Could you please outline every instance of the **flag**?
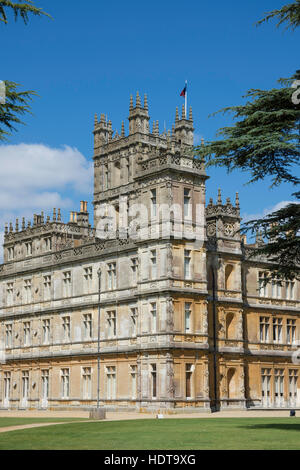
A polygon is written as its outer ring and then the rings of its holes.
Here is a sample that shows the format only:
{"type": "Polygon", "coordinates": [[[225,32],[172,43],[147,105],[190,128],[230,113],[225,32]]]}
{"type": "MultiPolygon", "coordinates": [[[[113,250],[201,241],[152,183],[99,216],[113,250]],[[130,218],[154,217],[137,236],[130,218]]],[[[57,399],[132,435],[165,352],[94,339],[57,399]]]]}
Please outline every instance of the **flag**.
{"type": "Polygon", "coordinates": [[[185,84],[185,86],[181,93],[180,92],[180,96],[185,97],[186,96],[187,88],[187,84],[185,84]]]}

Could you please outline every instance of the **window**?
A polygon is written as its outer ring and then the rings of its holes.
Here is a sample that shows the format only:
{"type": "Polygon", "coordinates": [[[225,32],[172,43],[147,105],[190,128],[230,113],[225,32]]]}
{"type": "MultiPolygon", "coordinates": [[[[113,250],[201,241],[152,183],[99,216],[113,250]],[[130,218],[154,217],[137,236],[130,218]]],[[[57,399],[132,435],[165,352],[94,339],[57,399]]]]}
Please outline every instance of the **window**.
{"type": "Polygon", "coordinates": [[[30,322],[24,322],[23,324],[24,342],[24,346],[29,346],[30,344],[30,322]]]}
{"type": "Polygon", "coordinates": [[[10,323],[5,325],[5,342],[6,348],[11,348],[12,346],[12,323],[10,323]]]}
{"type": "Polygon", "coordinates": [[[136,399],[137,395],[137,367],[136,365],[132,365],[130,366],[131,384],[131,397],[132,399],[136,399]]]}
{"type": "Polygon", "coordinates": [[[185,306],[185,333],[191,333],[191,303],[187,303],[186,301],[185,306]]]}
{"type": "Polygon", "coordinates": [[[92,314],[84,314],[83,317],[84,335],[84,340],[90,340],[92,337],[92,314]]]}
{"type": "Polygon", "coordinates": [[[286,299],[293,300],[294,300],[294,294],[295,286],[295,282],[293,281],[288,280],[285,284],[286,284],[286,299]]]}
{"type": "Polygon", "coordinates": [[[190,279],[190,269],[191,255],[191,251],[189,250],[184,250],[184,278],[186,279],[190,279]]]}
{"type": "Polygon", "coordinates": [[[31,279],[26,279],[28,280],[24,280],[24,303],[30,303],[31,301],[31,279]]]}
{"type": "Polygon", "coordinates": [[[138,258],[131,258],[131,268],[133,275],[133,283],[135,284],[137,283],[138,273],[138,258]]]}
{"type": "Polygon", "coordinates": [[[151,333],[156,333],[157,331],[157,309],[156,302],[149,304],[151,305],[150,312],[151,329],[151,333]]]}
{"type": "Polygon", "coordinates": [[[107,190],[108,188],[108,167],[109,166],[105,165],[103,167],[103,190],[107,190]]]}
{"type": "Polygon", "coordinates": [[[276,369],[274,370],[275,394],[275,404],[279,404],[282,403],[284,395],[284,369],[276,369]]]}
{"type": "Polygon", "coordinates": [[[135,306],[134,308],[131,308],[131,317],[132,329],[131,327],[132,336],[136,336],[137,334],[137,324],[138,314],[138,310],[135,306]]]}
{"type": "Polygon", "coordinates": [[[231,264],[226,264],[225,269],[225,289],[228,290],[233,290],[234,284],[234,266],[231,264]]]}
{"type": "Polygon", "coordinates": [[[46,319],[42,321],[42,340],[43,344],[48,344],[50,341],[50,319],[46,319]]]}
{"type": "Polygon", "coordinates": [[[61,398],[69,398],[70,390],[70,375],[69,369],[65,368],[63,369],[61,369],[61,398]]]}
{"type": "Polygon", "coordinates": [[[298,373],[297,369],[290,369],[289,372],[289,397],[290,405],[296,405],[297,401],[297,385],[298,373]]]}
{"type": "Polygon", "coordinates": [[[7,282],[7,305],[9,306],[13,304],[13,287],[14,283],[13,282],[9,282],[8,284],[7,282]]]}
{"type": "Polygon", "coordinates": [[[45,251],[51,251],[52,249],[52,238],[50,237],[45,237],[44,239],[44,243],[45,251]]]}
{"type": "Polygon", "coordinates": [[[5,400],[9,400],[11,391],[11,372],[4,372],[4,398],[5,400]]]}
{"type": "Polygon", "coordinates": [[[109,290],[116,289],[116,263],[109,263],[107,264],[108,280],[108,288],[109,290]]]}
{"type": "Polygon", "coordinates": [[[260,341],[263,342],[268,342],[269,340],[269,318],[267,317],[260,317],[260,341]]]}
{"type": "Polygon", "coordinates": [[[262,387],[262,404],[265,405],[270,405],[270,391],[271,373],[271,369],[267,369],[263,368],[261,371],[262,387]]]}
{"type": "Polygon", "coordinates": [[[63,273],[63,296],[66,297],[70,297],[71,295],[71,272],[69,271],[63,273]]]}
{"type": "Polygon", "coordinates": [[[49,300],[51,297],[51,276],[49,275],[45,275],[47,276],[43,276],[44,295],[44,300],[49,300]]]}
{"type": "Polygon", "coordinates": [[[23,371],[22,374],[22,396],[23,400],[27,400],[28,399],[29,391],[29,371],[23,371]]]}
{"type": "Polygon", "coordinates": [[[107,314],[108,335],[108,337],[115,337],[116,335],[116,312],[114,311],[108,311],[107,314]]]}
{"type": "Polygon", "coordinates": [[[287,343],[290,344],[294,344],[296,340],[296,320],[294,319],[287,319],[286,332],[287,343]]]}
{"type": "Polygon", "coordinates": [[[157,396],[157,373],[156,364],[151,364],[151,390],[152,398],[156,398],[157,396]]]}
{"type": "Polygon", "coordinates": [[[259,296],[262,297],[267,297],[267,285],[268,273],[266,272],[259,272],[258,287],[259,285],[259,296]]]}
{"type": "Polygon", "coordinates": [[[280,280],[276,279],[273,279],[272,282],[271,287],[272,285],[271,293],[272,291],[272,297],[275,298],[281,298],[281,285],[280,280]]]}
{"type": "Polygon", "coordinates": [[[152,279],[155,279],[157,275],[157,263],[156,250],[151,250],[151,259],[150,257],[151,263],[151,275],[152,279]]]}
{"type": "Polygon", "coordinates": [[[83,387],[83,398],[86,399],[91,399],[91,383],[92,385],[91,376],[91,368],[89,367],[84,367],[82,371],[83,387]]]}
{"type": "Polygon", "coordinates": [[[190,199],[191,201],[190,193],[190,189],[186,188],[184,188],[184,217],[190,217],[190,199]]]}
{"type": "Polygon", "coordinates": [[[11,247],[7,249],[8,255],[8,261],[10,261],[14,259],[14,247],[11,247]]]}
{"type": "Polygon", "coordinates": [[[70,316],[67,316],[62,318],[63,326],[63,341],[65,342],[69,342],[71,338],[70,329],[70,316]]]}
{"type": "Polygon", "coordinates": [[[84,289],[85,293],[89,293],[91,291],[92,285],[93,271],[92,267],[86,267],[88,268],[84,268],[84,289]]]}
{"type": "Polygon", "coordinates": [[[151,218],[153,218],[157,216],[157,196],[156,189],[152,189],[154,190],[151,190],[151,218]]]}
{"type": "Polygon", "coordinates": [[[282,341],[282,318],[273,318],[273,340],[274,342],[281,343],[282,341]]]}
{"type": "Polygon", "coordinates": [[[107,387],[107,398],[110,399],[115,399],[116,397],[116,367],[114,366],[108,366],[110,367],[106,367],[107,387]]]}
{"type": "Polygon", "coordinates": [[[25,244],[26,256],[31,256],[32,254],[32,242],[26,242],[25,244]]]}
{"type": "Polygon", "coordinates": [[[192,396],[192,379],[193,365],[191,364],[186,364],[185,366],[186,384],[186,398],[191,398],[192,396]]]}
{"type": "Polygon", "coordinates": [[[49,370],[41,370],[42,389],[42,398],[43,400],[47,400],[49,396],[49,370]]]}

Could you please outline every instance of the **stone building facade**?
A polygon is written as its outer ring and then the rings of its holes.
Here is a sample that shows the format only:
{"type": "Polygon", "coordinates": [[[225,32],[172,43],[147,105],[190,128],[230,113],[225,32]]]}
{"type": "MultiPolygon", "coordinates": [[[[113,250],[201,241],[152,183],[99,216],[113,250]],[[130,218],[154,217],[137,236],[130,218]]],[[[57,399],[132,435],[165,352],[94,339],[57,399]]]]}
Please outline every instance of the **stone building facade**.
{"type": "Polygon", "coordinates": [[[33,223],[23,221],[5,228],[4,262],[0,267],[0,328],[1,350],[0,379],[0,409],[94,407],[97,399],[97,364],[100,356],[100,404],[110,409],[157,410],[168,412],[236,408],[300,407],[299,362],[297,358],[299,326],[299,283],[295,281],[263,283],[270,266],[268,260],[251,258],[252,247],[238,232],[241,220],[238,194],[233,205],[228,198],[224,204],[220,192],[215,202],[205,203],[205,184],[207,177],[203,162],[193,156],[193,113],[179,115],[178,110],[172,132],[160,133],[157,121],[150,132],[147,97],[142,104],[138,94],[134,105],[131,97],[129,115],[129,135],[125,136],[124,123],[120,134],[113,132],[111,122],[96,116],[94,131],[94,228],[90,226],[87,202],[81,201],[80,212],[72,212],[69,223],[63,223],[59,209],[45,219],[44,214],[34,215],[33,223]],[[100,337],[100,355],[98,355],[98,333],[100,337]]]}

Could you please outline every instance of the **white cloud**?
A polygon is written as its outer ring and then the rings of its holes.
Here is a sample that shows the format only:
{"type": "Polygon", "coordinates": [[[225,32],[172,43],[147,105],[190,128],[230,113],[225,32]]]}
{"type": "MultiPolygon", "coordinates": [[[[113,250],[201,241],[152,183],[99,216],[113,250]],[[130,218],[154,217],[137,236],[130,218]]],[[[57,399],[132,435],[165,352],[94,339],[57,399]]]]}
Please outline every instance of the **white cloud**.
{"type": "Polygon", "coordinates": [[[281,201],[275,205],[271,207],[265,208],[262,212],[254,214],[248,214],[246,213],[242,215],[242,222],[244,223],[248,221],[263,218],[269,214],[273,212],[277,211],[289,204],[294,203],[298,203],[294,201],[281,201]]]}
{"type": "Polygon", "coordinates": [[[41,144],[21,144],[17,145],[0,145],[0,261],[1,263],[3,231],[6,222],[14,222],[17,217],[20,225],[22,216],[31,221],[34,212],[39,214],[42,210],[51,211],[54,207],[64,209],[76,209],[82,196],[90,198],[93,187],[93,163],[89,161],[75,148],[64,146],[60,148],[54,148],[41,144]],[[70,193],[78,193],[78,198],[72,200],[70,193]]]}
{"type": "Polygon", "coordinates": [[[75,148],[69,146],[65,146],[61,148],[54,148],[41,144],[21,144],[17,145],[4,145],[0,146],[0,158],[1,164],[0,168],[1,188],[9,191],[16,190],[25,192],[29,190],[30,192],[51,189],[64,189],[68,186],[80,192],[89,191],[92,178],[92,162],[90,162],[75,148]]]}

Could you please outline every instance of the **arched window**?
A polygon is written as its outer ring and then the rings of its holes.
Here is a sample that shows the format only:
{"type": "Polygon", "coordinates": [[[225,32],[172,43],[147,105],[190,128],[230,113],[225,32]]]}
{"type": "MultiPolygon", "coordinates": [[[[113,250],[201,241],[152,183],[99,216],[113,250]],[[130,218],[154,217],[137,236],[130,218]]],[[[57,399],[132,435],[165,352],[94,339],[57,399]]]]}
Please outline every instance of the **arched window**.
{"type": "Polygon", "coordinates": [[[234,328],[233,324],[234,314],[231,312],[229,312],[226,317],[226,339],[234,339],[235,335],[234,332],[234,328]]]}
{"type": "Polygon", "coordinates": [[[233,290],[234,281],[233,276],[234,278],[234,266],[230,264],[227,264],[225,268],[225,289],[228,290],[233,290]]]}
{"type": "Polygon", "coordinates": [[[227,382],[228,398],[236,398],[236,369],[234,368],[230,368],[227,373],[227,382]]]}
{"type": "Polygon", "coordinates": [[[121,169],[120,162],[118,161],[116,161],[114,165],[114,186],[116,187],[120,186],[121,176],[121,169]]]}

